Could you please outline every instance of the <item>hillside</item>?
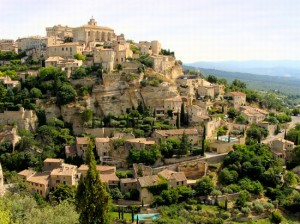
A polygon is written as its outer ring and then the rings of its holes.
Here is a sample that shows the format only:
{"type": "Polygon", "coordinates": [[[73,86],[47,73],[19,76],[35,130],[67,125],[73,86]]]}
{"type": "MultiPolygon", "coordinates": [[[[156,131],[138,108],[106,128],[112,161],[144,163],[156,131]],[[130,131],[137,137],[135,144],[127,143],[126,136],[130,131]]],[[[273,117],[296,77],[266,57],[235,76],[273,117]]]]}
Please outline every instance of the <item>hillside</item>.
{"type": "Polygon", "coordinates": [[[184,69],[198,69],[205,75],[211,74],[221,78],[225,78],[230,82],[235,79],[239,79],[247,83],[247,85],[251,88],[259,89],[264,90],[277,90],[284,93],[289,94],[299,94],[300,92],[300,79],[293,78],[289,77],[271,76],[263,75],[257,75],[248,73],[234,72],[229,72],[220,70],[203,68],[197,68],[190,66],[184,66],[184,69]]]}
{"type": "Polygon", "coordinates": [[[233,72],[249,73],[253,74],[262,75],[279,76],[300,78],[300,65],[299,61],[295,60],[250,60],[246,61],[200,61],[188,64],[187,65],[195,67],[214,69],[219,70],[233,72]]]}

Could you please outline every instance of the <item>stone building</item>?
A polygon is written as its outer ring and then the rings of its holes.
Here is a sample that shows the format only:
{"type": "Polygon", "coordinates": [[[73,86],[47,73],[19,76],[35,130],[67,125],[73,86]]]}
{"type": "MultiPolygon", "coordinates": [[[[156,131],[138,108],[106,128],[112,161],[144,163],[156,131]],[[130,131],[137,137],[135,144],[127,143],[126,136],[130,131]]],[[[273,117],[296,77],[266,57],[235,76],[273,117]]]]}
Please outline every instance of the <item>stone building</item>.
{"type": "Polygon", "coordinates": [[[99,157],[101,162],[102,162],[106,159],[104,158],[109,156],[109,153],[112,147],[111,143],[110,138],[106,137],[108,138],[95,138],[95,142],[97,154],[99,157]]]}
{"type": "Polygon", "coordinates": [[[25,110],[22,106],[19,111],[8,111],[0,112],[0,124],[4,125],[8,124],[9,125],[16,124],[18,128],[23,129],[31,130],[35,130],[37,126],[37,122],[38,120],[36,115],[34,111],[32,110],[25,110]]]}
{"type": "Polygon", "coordinates": [[[273,140],[270,144],[273,155],[277,158],[281,160],[285,163],[286,158],[287,159],[291,159],[291,156],[293,151],[295,147],[294,143],[290,141],[280,138],[273,140]]]}
{"type": "Polygon", "coordinates": [[[153,139],[154,137],[156,141],[159,141],[160,139],[177,138],[181,138],[184,132],[187,135],[192,144],[193,145],[197,145],[199,142],[201,138],[201,136],[197,129],[174,129],[172,130],[155,130],[153,134],[153,139]]]}
{"type": "Polygon", "coordinates": [[[142,54],[157,55],[161,52],[161,45],[159,41],[155,40],[154,40],[150,42],[146,41],[141,41],[137,44],[141,50],[142,54]]]}
{"type": "Polygon", "coordinates": [[[268,115],[268,112],[260,109],[259,108],[255,108],[248,106],[242,106],[240,107],[241,115],[242,115],[246,118],[249,124],[262,122],[268,115]]]}
{"type": "Polygon", "coordinates": [[[52,27],[47,27],[46,29],[47,37],[55,36],[60,38],[63,39],[68,37],[72,38],[73,36],[73,28],[66,26],[58,25],[56,25],[52,27]]]}
{"type": "Polygon", "coordinates": [[[36,36],[31,36],[29,37],[19,38],[17,41],[18,49],[24,51],[32,49],[45,49],[45,48],[50,46],[59,44],[63,42],[60,38],[53,36],[46,37],[36,36]]]}
{"type": "Polygon", "coordinates": [[[186,176],[184,172],[178,172],[166,169],[162,171],[157,174],[162,177],[168,181],[168,188],[170,188],[182,186],[187,186],[187,180],[186,176]]]}
{"type": "Polygon", "coordinates": [[[155,143],[156,142],[152,139],[142,138],[134,138],[130,139],[126,139],[125,142],[125,149],[129,150],[132,149],[140,149],[138,150],[146,149],[150,149],[155,143]]]}
{"type": "Polygon", "coordinates": [[[18,50],[17,45],[15,41],[11,39],[1,39],[0,42],[0,51],[12,51],[16,53],[18,53],[18,50]]]}
{"type": "Polygon", "coordinates": [[[60,68],[61,70],[66,72],[68,78],[69,77],[70,77],[72,73],[76,71],[76,69],[77,69],[83,65],[83,64],[82,60],[72,59],[71,58],[65,59],[61,57],[57,56],[53,56],[55,57],[50,57],[45,60],[45,67],[53,66],[56,67],[60,68]]]}
{"type": "Polygon", "coordinates": [[[76,137],[76,152],[78,156],[84,157],[86,151],[89,143],[89,138],[87,137],[76,137]]]}
{"type": "Polygon", "coordinates": [[[100,26],[98,26],[96,20],[92,18],[91,18],[87,24],[79,27],[73,28],[73,41],[83,43],[88,46],[90,42],[105,42],[112,41],[116,39],[116,34],[115,36],[114,30],[108,27],[100,26]]]}
{"type": "Polygon", "coordinates": [[[137,179],[133,178],[122,178],[124,179],[120,179],[120,190],[122,193],[126,193],[134,189],[137,189],[137,179]]]}
{"type": "Polygon", "coordinates": [[[171,110],[176,113],[179,112],[181,112],[182,99],[181,96],[177,96],[175,97],[164,99],[164,112],[167,113],[169,109],[170,110],[171,110]]]}
{"type": "Polygon", "coordinates": [[[7,87],[5,88],[13,88],[19,85],[20,83],[20,82],[16,80],[12,80],[9,76],[2,76],[4,77],[0,77],[0,82],[5,86],[7,87]]]}
{"type": "Polygon", "coordinates": [[[107,72],[111,72],[114,68],[116,54],[114,50],[109,48],[98,47],[93,49],[93,62],[95,65],[100,64],[102,65],[103,70],[106,70],[107,72]]]}
{"type": "Polygon", "coordinates": [[[139,192],[139,200],[146,204],[150,203],[153,201],[154,197],[154,195],[147,189],[152,186],[156,186],[160,184],[161,180],[161,178],[157,175],[150,175],[152,176],[147,176],[139,177],[137,180],[137,189],[139,192]]]}
{"type": "Polygon", "coordinates": [[[152,55],[150,56],[153,63],[153,69],[157,72],[165,74],[167,72],[173,67],[175,66],[175,58],[171,56],[157,55],[152,55]]]}
{"type": "Polygon", "coordinates": [[[239,110],[240,107],[245,105],[246,103],[246,94],[241,92],[229,92],[226,97],[233,106],[235,109],[239,110]]]}
{"type": "Polygon", "coordinates": [[[68,43],[64,43],[48,46],[47,51],[47,56],[50,57],[55,57],[70,58],[74,58],[74,55],[78,53],[82,53],[85,47],[86,46],[77,42],[70,42],[68,43]]]}

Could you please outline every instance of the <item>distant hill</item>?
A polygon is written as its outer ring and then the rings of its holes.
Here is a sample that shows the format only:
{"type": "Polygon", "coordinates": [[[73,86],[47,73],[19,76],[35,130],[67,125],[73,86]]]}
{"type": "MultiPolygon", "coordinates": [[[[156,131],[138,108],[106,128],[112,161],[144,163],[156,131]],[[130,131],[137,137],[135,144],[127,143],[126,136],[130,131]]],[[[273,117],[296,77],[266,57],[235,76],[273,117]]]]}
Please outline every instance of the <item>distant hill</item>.
{"type": "Polygon", "coordinates": [[[262,75],[258,75],[247,73],[235,72],[231,72],[213,69],[199,68],[184,65],[184,69],[193,69],[200,70],[201,73],[205,75],[211,74],[216,76],[220,78],[225,78],[229,81],[227,82],[231,82],[235,79],[238,79],[243,81],[246,82],[248,87],[261,90],[278,90],[281,92],[288,94],[299,94],[300,96],[300,79],[298,79],[290,77],[274,76],[262,75]]]}
{"type": "Polygon", "coordinates": [[[248,73],[262,75],[279,76],[300,78],[300,60],[276,60],[272,61],[262,60],[252,60],[250,61],[214,61],[208,62],[202,61],[186,64],[190,66],[203,68],[220,70],[224,71],[248,73]]]}

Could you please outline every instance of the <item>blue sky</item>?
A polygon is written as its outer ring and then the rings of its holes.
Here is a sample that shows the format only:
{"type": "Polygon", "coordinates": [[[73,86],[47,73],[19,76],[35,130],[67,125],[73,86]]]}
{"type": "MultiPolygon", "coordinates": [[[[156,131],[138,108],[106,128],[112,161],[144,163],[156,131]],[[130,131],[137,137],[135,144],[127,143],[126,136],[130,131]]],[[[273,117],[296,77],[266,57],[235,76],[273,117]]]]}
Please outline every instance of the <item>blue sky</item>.
{"type": "Polygon", "coordinates": [[[164,48],[175,51],[177,58],[185,62],[191,62],[201,60],[209,61],[214,60],[244,60],[263,59],[267,60],[284,59],[300,59],[300,0],[189,0],[84,0],[1,0],[0,7],[1,14],[0,27],[0,38],[16,38],[32,35],[45,35],[45,27],[59,24],[77,27],[84,24],[93,16],[97,20],[98,24],[114,28],[117,34],[124,33],[127,39],[140,40],[159,40],[164,48]]]}

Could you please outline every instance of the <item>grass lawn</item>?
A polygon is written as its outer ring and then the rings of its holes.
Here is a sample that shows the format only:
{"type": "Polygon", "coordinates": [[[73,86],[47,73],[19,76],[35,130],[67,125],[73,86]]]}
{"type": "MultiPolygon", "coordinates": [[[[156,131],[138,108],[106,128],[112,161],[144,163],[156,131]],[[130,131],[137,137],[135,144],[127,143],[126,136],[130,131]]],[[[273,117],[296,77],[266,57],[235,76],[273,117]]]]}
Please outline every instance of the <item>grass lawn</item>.
{"type": "MultiPolygon", "coordinates": [[[[131,221],[131,216],[132,218],[131,213],[125,213],[124,211],[124,219],[127,221],[131,221]]],[[[112,220],[114,220],[118,219],[119,215],[118,217],[118,212],[110,212],[110,214],[112,218],[112,220]]]]}

